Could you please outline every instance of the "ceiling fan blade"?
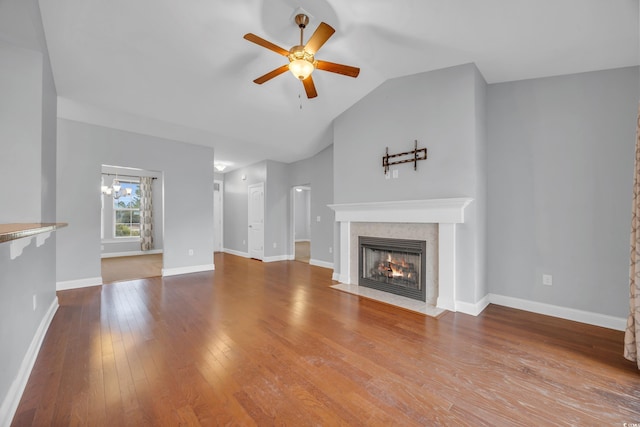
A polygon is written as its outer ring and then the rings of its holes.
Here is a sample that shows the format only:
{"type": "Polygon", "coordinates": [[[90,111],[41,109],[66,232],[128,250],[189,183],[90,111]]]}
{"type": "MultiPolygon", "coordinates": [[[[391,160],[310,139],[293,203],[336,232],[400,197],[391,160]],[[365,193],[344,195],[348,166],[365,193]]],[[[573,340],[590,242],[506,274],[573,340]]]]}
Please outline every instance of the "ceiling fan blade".
{"type": "Polygon", "coordinates": [[[317,92],[312,78],[310,74],[309,76],[301,82],[303,83],[307,96],[309,99],[317,97],[317,92]]]}
{"type": "Polygon", "coordinates": [[[331,26],[323,22],[322,21],[307,43],[304,48],[309,54],[315,55],[316,53],[327,40],[332,36],[335,31],[331,26]]]}
{"type": "Polygon", "coordinates": [[[317,60],[316,68],[320,70],[332,72],[355,78],[359,75],[360,69],[356,67],[349,66],[330,62],[317,60]]]}
{"type": "Polygon", "coordinates": [[[266,74],[254,80],[254,83],[258,84],[262,84],[279,75],[288,71],[288,64],[277,68],[266,74]]]}
{"type": "Polygon", "coordinates": [[[288,56],[290,52],[258,36],[252,33],[248,33],[244,35],[245,39],[266,48],[284,56],[288,56]]]}

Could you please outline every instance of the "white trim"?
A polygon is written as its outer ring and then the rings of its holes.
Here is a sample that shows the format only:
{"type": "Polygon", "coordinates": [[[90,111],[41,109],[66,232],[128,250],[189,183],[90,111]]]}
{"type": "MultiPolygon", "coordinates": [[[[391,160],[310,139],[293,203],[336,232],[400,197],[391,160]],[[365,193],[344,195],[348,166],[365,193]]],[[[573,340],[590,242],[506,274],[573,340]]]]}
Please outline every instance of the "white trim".
{"type": "Polygon", "coordinates": [[[6,395],[0,407],[0,426],[9,426],[15,414],[24,391],[46,333],[53,318],[59,306],[57,297],[54,297],[53,301],[41,321],[23,359],[17,374],[10,386],[6,395]]]}
{"type": "Polygon", "coordinates": [[[103,280],[101,276],[93,277],[73,280],[57,282],[56,285],[56,290],[59,291],[73,289],[95,286],[101,285],[103,284],[103,280]]]}
{"type": "Polygon", "coordinates": [[[460,301],[455,301],[455,307],[456,311],[460,312],[474,316],[478,316],[490,303],[490,295],[488,294],[476,303],[471,303],[460,301]]]}
{"type": "Polygon", "coordinates": [[[340,222],[396,222],[419,223],[464,223],[464,209],[474,199],[468,198],[449,198],[445,199],[410,200],[403,201],[356,203],[327,205],[335,211],[335,221],[340,222]]]}
{"type": "Polygon", "coordinates": [[[103,244],[113,244],[134,243],[138,243],[140,242],[140,238],[141,237],[138,236],[134,237],[125,237],[106,239],[102,239],[101,242],[103,244]]]}
{"type": "Polygon", "coordinates": [[[240,257],[249,258],[249,254],[246,252],[237,251],[232,249],[227,248],[223,248],[223,252],[226,253],[233,255],[240,256],[240,257]]]}
{"type": "Polygon", "coordinates": [[[295,239],[294,243],[303,242],[310,242],[310,239],[295,239]]]}
{"type": "Polygon", "coordinates": [[[143,251],[135,251],[119,252],[105,253],[101,254],[101,259],[108,258],[121,257],[136,256],[154,254],[160,254],[164,253],[162,249],[153,249],[155,250],[143,251]]]}
{"type": "Polygon", "coordinates": [[[338,273],[334,271],[332,275],[332,280],[335,281],[339,281],[339,277],[340,277],[338,273]]]}
{"type": "Polygon", "coordinates": [[[215,270],[214,264],[207,264],[203,265],[198,265],[182,267],[168,268],[162,268],[162,276],[165,277],[186,274],[201,272],[206,271],[211,271],[215,270]]]}
{"type": "Polygon", "coordinates": [[[314,259],[310,259],[309,262],[310,265],[331,269],[333,269],[333,264],[334,263],[325,261],[314,259]]]}
{"type": "MultiPolygon", "coordinates": [[[[220,207],[221,219],[220,217],[221,225],[220,236],[218,237],[220,244],[220,250],[224,252],[224,181],[214,179],[214,194],[215,192],[215,183],[219,184],[220,202],[220,207]]],[[[216,210],[214,205],[214,214],[216,210]]],[[[215,224],[214,229],[215,231],[215,224]]],[[[214,200],[215,202],[215,197],[214,200]]]]}
{"type": "Polygon", "coordinates": [[[560,318],[621,331],[626,330],[626,319],[612,316],[564,307],[502,295],[492,294],[488,294],[491,303],[504,306],[560,318]]]}
{"type": "Polygon", "coordinates": [[[285,261],[290,260],[290,256],[288,255],[277,255],[279,256],[274,256],[264,257],[262,261],[268,263],[268,262],[272,262],[285,261]]]}

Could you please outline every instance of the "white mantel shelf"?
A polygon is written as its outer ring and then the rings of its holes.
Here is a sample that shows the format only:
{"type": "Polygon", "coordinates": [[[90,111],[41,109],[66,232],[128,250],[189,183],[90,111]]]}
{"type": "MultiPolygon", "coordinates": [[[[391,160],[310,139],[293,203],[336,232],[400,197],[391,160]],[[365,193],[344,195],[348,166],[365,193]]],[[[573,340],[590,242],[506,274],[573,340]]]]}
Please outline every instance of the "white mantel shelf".
{"type": "Polygon", "coordinates": [[[465,208],[474,200],[471,198],[446,198],[437,199],[360,203],[338,204],[328,205],[335,213],[335,219],[340,225],[340,270],[337,275],[338,280],[344,284],[352,285],[357,284],[357,278],[350,277],[350,265],[352,258],[350,251],[350,235],[351,223],[360,222],[393,223],[435,223],[439,224],[438,241],[438,298],[437,307],[445,310],[456,311],[456,265],[458,261],[458,256],[456,248],[456,224],[462,224],[465,220],[464,214],[465,208]]]}
{"type": "Polygon", "coordinates": [[[411,200],[407,201],[375,202],[340,204],[327,205],[335,211],[335,221],[340,222],[396,222],[419,223],[464,223],[464,209],[472,202],[472,198],[446,198],[443,199],[411,200]]]}

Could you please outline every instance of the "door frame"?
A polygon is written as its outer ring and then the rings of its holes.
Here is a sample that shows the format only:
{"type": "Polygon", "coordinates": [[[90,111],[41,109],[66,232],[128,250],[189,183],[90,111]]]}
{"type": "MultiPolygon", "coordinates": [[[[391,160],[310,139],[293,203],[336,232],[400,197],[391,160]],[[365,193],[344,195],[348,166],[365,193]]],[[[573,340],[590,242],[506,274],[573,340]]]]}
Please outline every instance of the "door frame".
{"type": "MultiPolygon", "coordinates": [[[[220,200],[220,212],[221,216],[220,221],[221,226],[220,227],[220,235],[219,239],[220,243],[220,252],[224,252],[224,210],[224,181],[214,179],[214,194],[215,192],[215,184],[219,184],[220,200]]],[[[216,210],[214,205],[214,215],[216,210]]],[[[215,230],[215,223],[214,224],[214,232],[215,230]]],[[[215,216],[213,220],[215,221],[215,216]]],[[[215,203],[215,196],[214,201],[215,203]]],[[[215,249],[215,243],[214,246],[215,249]]],[[[215,240],[215,235],[214,238],[215,240]]]]}

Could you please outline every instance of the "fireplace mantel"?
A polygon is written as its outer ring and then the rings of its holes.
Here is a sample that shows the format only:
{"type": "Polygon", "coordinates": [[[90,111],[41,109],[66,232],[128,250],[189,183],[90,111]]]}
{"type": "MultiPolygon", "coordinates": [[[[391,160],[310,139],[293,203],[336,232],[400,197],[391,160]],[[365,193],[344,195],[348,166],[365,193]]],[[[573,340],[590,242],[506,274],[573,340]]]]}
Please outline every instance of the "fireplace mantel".
{"type": "Polygon", "coordinates": [[[350,265],[353,259],[350,247],[351,223],[360,222],[393,223],[438,223],[438,298],[437,307],[448,310],[455,311],[456,277],[456,264],[458,257],[456,247],[456,224],[464,223],[464,209],[474,200],[470,198],[446,198],[442,199],[412,200],[406,201],[335,204],[327,206],[335,211],[335,220],[340,223],[340,271],[334,276],[339,281],[345,284],[357,284],[357,277],[351,277],[350,270],[350,265]]]}
{"type": "Polygon", "coordinates": [[[335,221],[340,222],[396,222],[419,223],[464,223],[464,209],[474,199],[468,198],[448,198],[444,199],[435,199],[402,201],[337,204],[327,206],[335,211],[335,221]]]}

